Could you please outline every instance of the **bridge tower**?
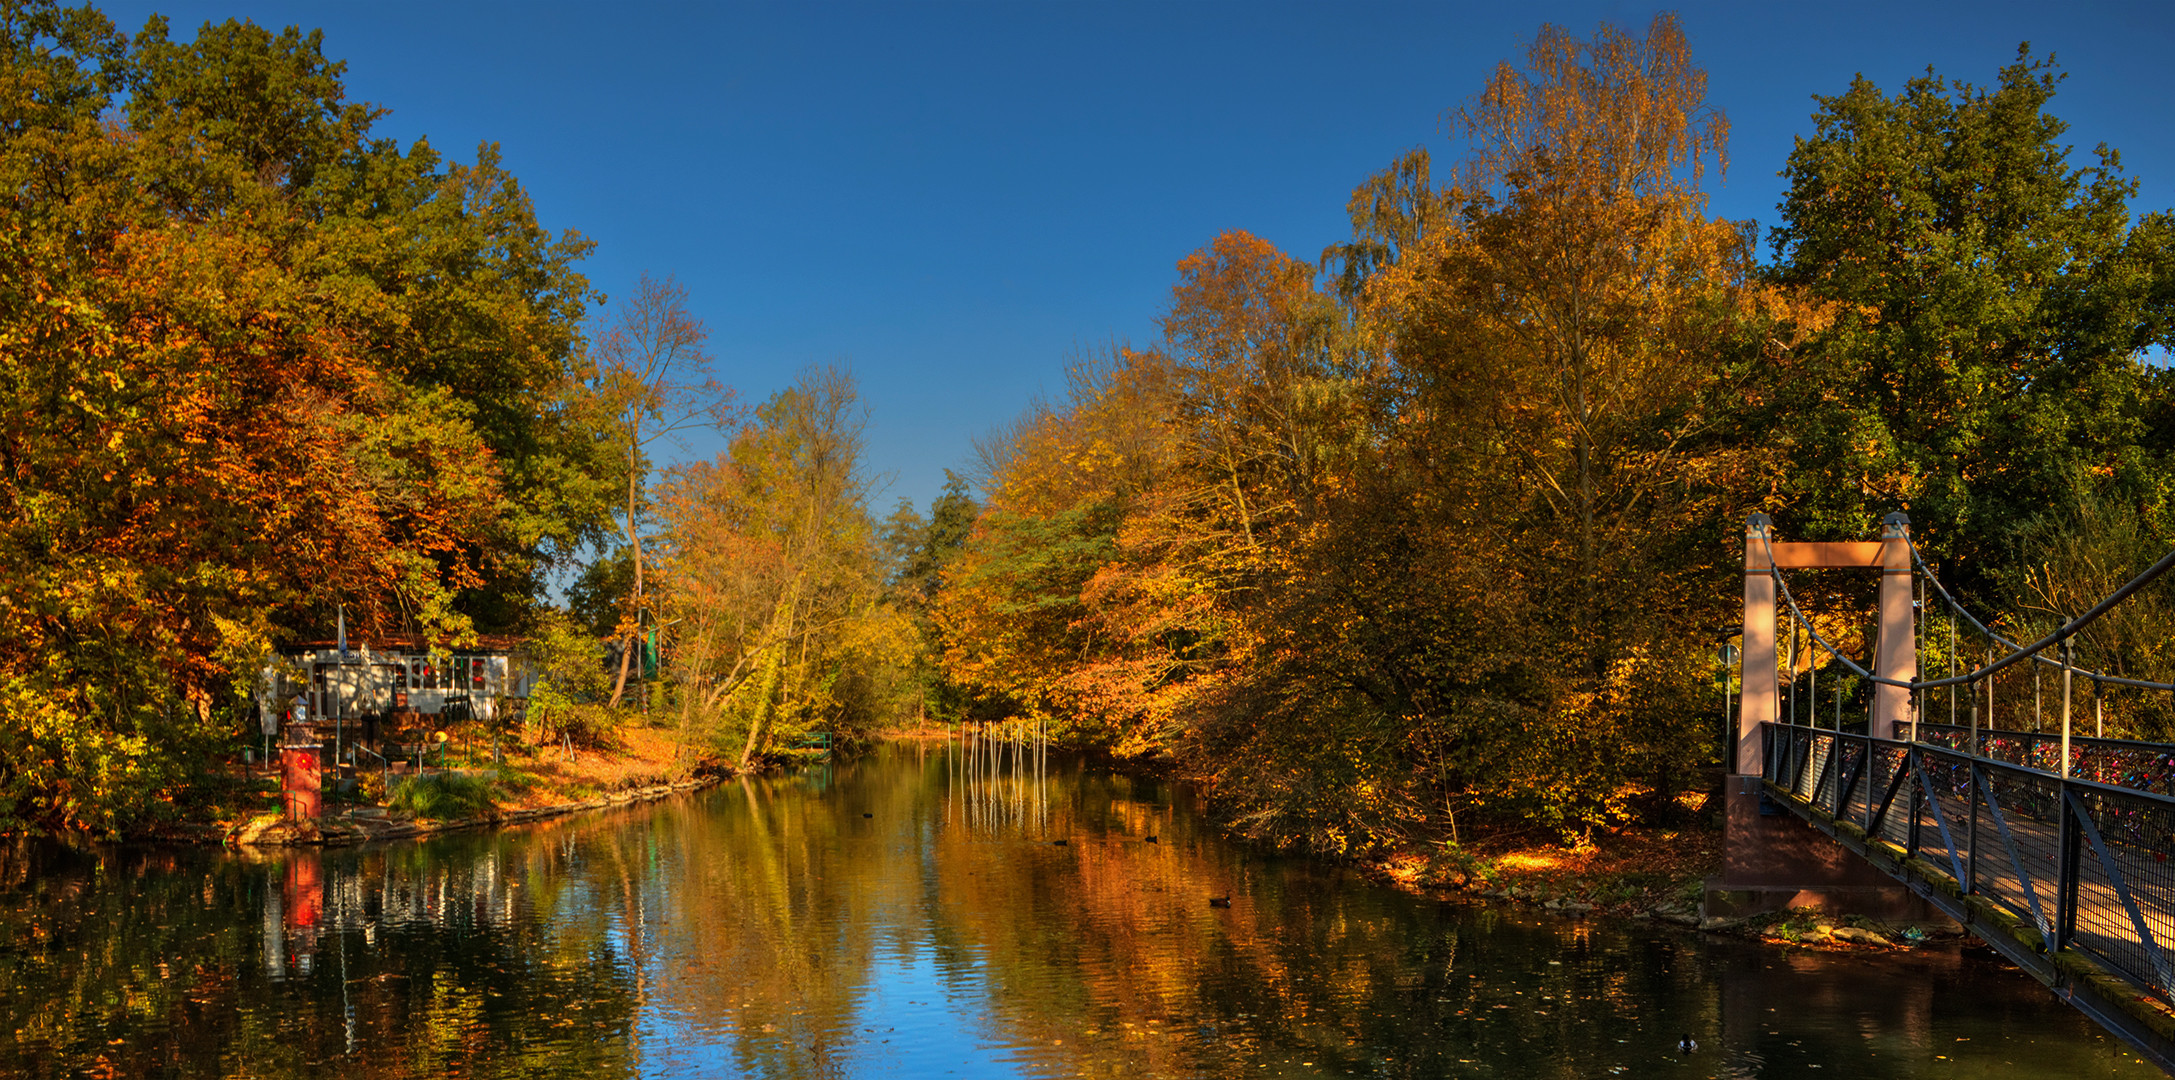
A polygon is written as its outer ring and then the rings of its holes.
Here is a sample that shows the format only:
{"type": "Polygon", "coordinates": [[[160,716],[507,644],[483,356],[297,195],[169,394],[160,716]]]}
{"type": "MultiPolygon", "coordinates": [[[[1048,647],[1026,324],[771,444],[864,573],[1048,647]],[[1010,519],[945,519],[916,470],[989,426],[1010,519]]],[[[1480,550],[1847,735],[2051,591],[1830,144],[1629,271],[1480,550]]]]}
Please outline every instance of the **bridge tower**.
{"type": "MultiPolygon", "coordinates": [[[[1937,921],[1941,918],[1904,887],[1786,811],[1767,803],[1762,794],[1761,723],[1781,720],[1775,569],[1877,569],[1881,574],[1876,676],[1907,681],[1917,676],[1912,567],[1908,517],[1896,512],[1884,518],[1880,542],[1782,542],[1775,538],[1770,516],[1758,512],[1749,517],[1744,536],[1745,549],[1741,692],[1725,794],[1722,874],[1708,881],[1702,915],[1731,918],[1798,906],[1879,918],[1937,921]]],[[[1870,719],[1874,732],[1885,735],[1915,719],[1911,693],[1907,688],[1875,684],[1870,719]]]]}
{"type": "MultiPolygon", "coordinates": [[[[1885,678],[1907,681],[1918,678],[1912,563],[1908,517],[1899,511],[1883,518],[1880,548],[1881,582],[1878,595],[1879,627],[1875,673],[1885,678]]],[[[1874,685],[1872,719],[1875,732],[1883,737],[1898,737],[1899,724],[1906,724],[1914,742],[1916,734],[1916,711],[1911,691],[1906,687],[1878,684],[1874,685]]]]}

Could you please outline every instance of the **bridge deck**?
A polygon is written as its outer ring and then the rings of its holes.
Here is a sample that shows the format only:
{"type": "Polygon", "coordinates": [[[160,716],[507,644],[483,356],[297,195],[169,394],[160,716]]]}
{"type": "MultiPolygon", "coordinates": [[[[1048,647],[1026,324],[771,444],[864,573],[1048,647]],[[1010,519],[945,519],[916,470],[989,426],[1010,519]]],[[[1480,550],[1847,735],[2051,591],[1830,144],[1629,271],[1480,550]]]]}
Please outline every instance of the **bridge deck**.
{"type": "MultiPolygon", "coordinates": [[[[1945,912],[2172,1074],[2175,1068],[2175,966],[2169,962],[2175,939],[2175,803],[2165,785],[2175,773],[2175,746],[2072,739],[2072,776],[1963,752],[1949,732],[1927,726],[1919,732],[1940,742],[1895,740],[1784,724],[1763,724],[1764,777],[1769,795],[1945,912]],[[2136,784],[2102,783],[2093,776],[2136,784]]],[[[1983,733],[1977,746],[2040,761],[2039,743],[2016,732],[1983,733]]]]}

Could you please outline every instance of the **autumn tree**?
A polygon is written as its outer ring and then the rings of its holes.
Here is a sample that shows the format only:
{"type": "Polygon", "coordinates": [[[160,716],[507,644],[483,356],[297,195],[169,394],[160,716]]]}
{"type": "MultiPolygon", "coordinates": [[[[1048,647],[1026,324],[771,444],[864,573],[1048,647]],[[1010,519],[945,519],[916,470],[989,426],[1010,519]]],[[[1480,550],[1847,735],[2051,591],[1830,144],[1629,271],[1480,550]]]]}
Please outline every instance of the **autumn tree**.
{"type": "Polygon", "coordinates": [[[917,646],[914,668],[917,718],[926,722],[932,715],[947,722],[964,715],[974,704],[969,691],[945,677],[940,663],[946,645],[932,614],[941,602],[954,561],[967,544],[980,509],[965,477],[946,469],[946,487],[932,502],[926,518],[903,497],[879,529],[888,601],[915,626],[917,646]]]}
{"type": "Polygon", "coordinates": [[[1726,555],[1715,543],[1758,490],[1772,462],[1747,441],[1741,402],[1827,315],[1826,310],[1758,279],[1745,227],[1706,217],[1699,179],[1726,163],[1726,121],[1705,102],[1705,81],[1673,16],[1660,16],[1642,36],[1604,25],[1590,41],[1545,27],[1519,68],[1506,63],[1452,122],[1471,150],[1436,197],[1414,194],[1390,207],[1455,208],[1385,237],[1379,199],[1354,201],[1356,231],[1394,252],[1365,283],[1362,304],[1396,367],[1385,405],[1408,425],[1399,470],[1410,469],[1424,564],[1443,568],[1432,590],[1446,601],[1435,633],[1457,648],[1404,650],[1456,661],[1400,676],[1433,699],[1416,711],[1450,762],[1449,784],[1482,802],[1542,800],[1548,812],[1586,823],[1629,812],[1628,796],[1667,796],[1704,754],[1700,729],[1680,721],[1707,671],[1701,656],[1728,599],[1726,555]]]}
{"type": "Polygon", "coordinates": [[[363,627],[459,635],[498,597],[528,596],[539,568],[598,531],[598,469],[571,346],[586,286],[570,266],[586,245],[538,228],[520,190],[482,153],[474,168],[446,167],[423,146],[406,150],[368,135],[378,110],[349,102],[317,36],[224,23],[179,46],[156,19],[132,43],[94,10],[40,2],[0,4],[0,356],[1,554],[18,576],[0,610],[0,825],[119,829],[183,812],[215,773],[202,765],[238,728],[254,674],[278,645],[326,628],[339,604],[363,627]],[[509,479],[556,478],[514,493],[509,479]]]}
{"type": "Polygon", "coordinates": [[[736,745],[719,747],[747,767],[785,732],[823,730],[844,734],[864,732],[897,708],[897,691],[911,653],[912,623],[880,599],[874,532],[865,506],[860,409],[851,377],[834,369],[812,369],[756,409],[718,458],[672,469],[660,493],[662,606],[675,627],[671,660],[679,690],[682,730],[705,729],[711,742],[737,737],[736,745]]]}
{"type": "Polygon", "coordinates": [[[399,619],[427,632],[442,615],[449,631],[513,629],[551,576],[605,537],[619,462],[595,435],[607,422],[585,377],[579,330],[593,293],[574,265],[591,247],[579,234],[542,229],[522,187],[501,165],[496,146],[481,144],[471,165],[448,161],[424,139],[404,147],[371,132],[386,109],[345,98],[343,63],[326,57],[321,33],[288,28],[279,34],[240,20],[205,25],[186,43],[175,42],[164,19],[153,17],[131,45],[132,88],[123,114],[140,150],[132,181],[185,213],[249,223],[279,237],[297,276],[323,284],[316,301],[324,318],[370,355],[388,387],[392,426],[426,440],[439,431],[471,430],[489,453],[468,471],[492,481],[469,496],[487,498],[486,514],[418,576],[455,574],[456,590],[444,603],[406,602],[399,619]]]}
{"type": "Polygon", "coordinates": [[[649,509],[644,495],[652,447],[695,426],[713,426],[724,423],[730,396],[710,373],[711,358],[703,350],[708,330],[686,310],[686,290],[670,279],[659,281],[644,275],[593,345],[598,393],[613,411],[617,449],[622,456],[625,488],[620,517],[623,541],[631,572],[629,590],[616,632],[625,642],[609,705],[615,708],[622,699],[634,660],[643,647],[645,600],[644,525],[649,509]]]}
{"type": "Polygon", "coordinates": [[[1069,721],[1082,736],[1138,752],[1171,752],[1208,781],[1219,805],[1249,832],[1335,851],[1360,850],[1473,813],[1549,821],[1572,833],[1664,805],[1709,748],[1687,705],[1709,674],[1705,641],[1730,592],[1717,537],[1771,466],[1744,441],[1743,392],[1754,374],[1789,357],[1826,311],[1759,280],[1745,229],[1706,217],[1698,181],[1722,162],[1726,131],[1672,17],[1639,36],[1606,26],[1590,41],[1547,27],[1521,66],[1504,65],[1452,125],[1471,150],[1440,186],[1425,152],[1409,153],[1352,195],[1354,238],[1326,255],[1327,281],[1250,235],[1228,233],[1182,263],[1158,347],[1131,354],[1013,432],[945,610],[952,673],[1069,721]]]}
{"type": "Polygon", "coordinates": [[[1103,664],[1118,661],[1115,639],[1102,631],[1083,597],[1090,581],[1118,556],[1118,532],[1141,498],[1161,481],[1169,461],[1174,416],[1170,364],[1159,354],[1120,347],[1103,356],[1083,358],[1067,369],[1067,399],[1032,410],[990,444],[985,504],[965,547],[947,572],[934,617],[947,678],[985,698],[988,705],[1055,722],[1059,736],[1106,744],[1130,745],[1142,716],[1110,695],[1124,686],[1102,678],[1103,664]]]}

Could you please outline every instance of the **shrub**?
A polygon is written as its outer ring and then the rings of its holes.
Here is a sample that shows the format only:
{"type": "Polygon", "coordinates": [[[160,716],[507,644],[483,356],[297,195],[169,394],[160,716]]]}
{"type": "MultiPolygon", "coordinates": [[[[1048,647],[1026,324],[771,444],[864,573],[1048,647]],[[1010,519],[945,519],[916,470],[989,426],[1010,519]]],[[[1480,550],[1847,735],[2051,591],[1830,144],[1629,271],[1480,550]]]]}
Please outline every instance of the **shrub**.
{"type": "Polygon", "coordinates": [[[471,774],[459,772],[439,772],[404,778],[394,785],[389,804],[392,810],[410,815],[415,818],[440,820],[489,814],[496,806],[496,786],[493,781],[471,774]]]}

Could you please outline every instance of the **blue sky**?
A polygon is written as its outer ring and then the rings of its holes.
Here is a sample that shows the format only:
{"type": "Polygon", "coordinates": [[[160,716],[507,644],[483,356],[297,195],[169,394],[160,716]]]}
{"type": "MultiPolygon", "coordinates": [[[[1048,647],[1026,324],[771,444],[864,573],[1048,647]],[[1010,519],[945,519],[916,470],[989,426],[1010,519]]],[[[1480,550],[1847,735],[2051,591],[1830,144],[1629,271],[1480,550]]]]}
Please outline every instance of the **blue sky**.
{"type": "MultiPolygon", "coordinates": [[[[923,506],[971,456],[971,439],[1014,417],[1039,393],[1061,393],[1067,359],[1113,341],[1150,342],[1178,260],[1226,229],[1243,228],[1309,260],[1348,232],[1344,203],[1353,186],[1414,144],[1454,158],[1439,116],[1472,95],[1496,62],[1516,56],[1544,21],[1588,33],[1603,20],[1643,29],[1658,8],[1630,4],[905,2],[854,4],[323,3],[101,3],[129,31],[158,10],[184,39],[207,19],[324,28],[328,55],[347,59],[350,96],[392,109],[378,131],[469,161],[478,142],[497,141],[548,228],[578,230],[598,243],[585,271],[604,293],[623,295],[642,272],[678,277],[709,329],[722,377],[752,403],[783,387],[807,364],[841,363],[857,374],[868,411],[869,463],[890,482],[876,509],[903,495],[923,506]]],[[[2070,73],[2051,110],[2069,122],[2080,165],[2102,140],[2122,150],[2142,211],[2175,206],[2175,114],[2165,82],[2175,43],[2175,9],[2161,4],[1736,4],[1678,6],[1714,103],[1732,120],[1731,169],[1713,193],[1716,213],[1772,224],[1790,139],[1808,129],[1813,95],[1838,93],[1860,72],[1891,92],[1930,64],[1946,75],[1988,84],[2025,39],[2070,73]]]]}

